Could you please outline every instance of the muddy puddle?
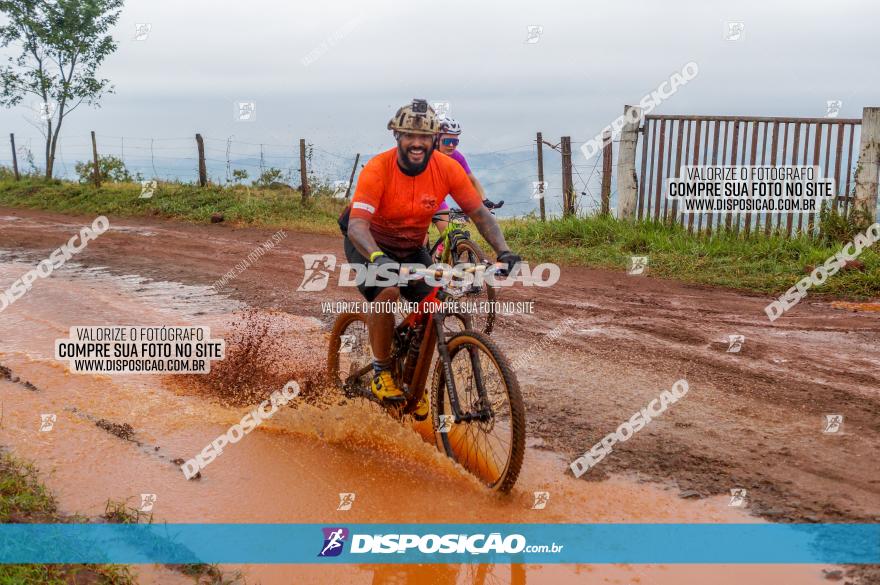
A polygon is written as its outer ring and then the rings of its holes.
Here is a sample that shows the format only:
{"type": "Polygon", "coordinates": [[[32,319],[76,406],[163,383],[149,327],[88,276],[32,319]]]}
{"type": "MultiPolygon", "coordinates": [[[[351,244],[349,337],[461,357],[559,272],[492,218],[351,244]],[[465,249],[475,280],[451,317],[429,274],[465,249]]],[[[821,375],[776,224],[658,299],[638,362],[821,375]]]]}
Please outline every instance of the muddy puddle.
{"type": "MultiPolygon", "coordinates": [[[[189,459],[248,412],[262,385],[272,385],[290,375],[309,379],[323,367],[327,334],[319,320],[265,311],[242,312],[243,306],[206,288],[146,280],[136,275],[112,275],[100,267],[82,268],[70,262],[50,278],[38,280],[31,291],[0,314],[0,362],[11,375],[0,376],[1,442],[20,456],[35,460],[63,510],[99,517],[109,499],[140,506],[143,494],[155,495],[154,521],[183,522],[315,523],[524,522],[557,523],[598,522],[760,522],[744,510],[728,507],[728,497],[684,501],[673,489],[618,477],[602,482],[577,481],[565,475],[567,459],[550,451],[529,448],[518,484],[509,497],[495,497],[411,429],[397,423],[370,404],[312,405],[301,402],[276,414],[208,465],[198,480],[186,481],[178,461],[189,459]],[[210,325],[212,337],[234,338],[244,318],[264,324],[260,354],[272,356],[275,370],[242,363],[239,378],[215,374],[216,392],[178,377],[151,375],[70,375],[66,363],[54,360],[54,342],[75,325],[210,325]],[[535,491],[549,491],[550,501],[542,510],[532,509],[535,491]],[[341,492],[356,494],[351,510],[338,510],[341,492]],[[55,414],[50,430],[40,430],[43,414],[55,414]],[[248,387],[242,396],[229,396],[229,387],[248,387]]],[[[223,567],[241,571],[249,583],[464,583],[775,584],[823,583],[819,566],[542,565],[538,566],[244,566],[223,567]]],[[[0,287],[4,288],[40,261],[8,250],[0,254],[0,287]]],[[[143,583],[192,583],[190,579],[158,567],[139,567],[143,583]]]]}

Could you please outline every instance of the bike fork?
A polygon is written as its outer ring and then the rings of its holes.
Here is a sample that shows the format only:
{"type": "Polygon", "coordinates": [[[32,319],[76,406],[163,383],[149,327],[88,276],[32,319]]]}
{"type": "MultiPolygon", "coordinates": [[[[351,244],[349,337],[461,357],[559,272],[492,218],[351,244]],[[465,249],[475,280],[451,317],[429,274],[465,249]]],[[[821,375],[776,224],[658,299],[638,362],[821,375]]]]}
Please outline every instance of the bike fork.
{"type": "Polygon", "coordinates": [[[444,314],[438,312],[433,314],[434,324],[440,334],[437,335],[437,344],[438,352],[443,369],[446,388],[453,414],[455,423],[466,422],[473,420],[488,420],[492,418],[491,408],[487,410],[489,403],[482,377],[481,366],[475,349],[468,348],[469,355],[481,404],[480,411],[476,413],[468,412],[462,414],[451,366],[451,358],[446,340],[446,336],[442,334],[444,314]]]}

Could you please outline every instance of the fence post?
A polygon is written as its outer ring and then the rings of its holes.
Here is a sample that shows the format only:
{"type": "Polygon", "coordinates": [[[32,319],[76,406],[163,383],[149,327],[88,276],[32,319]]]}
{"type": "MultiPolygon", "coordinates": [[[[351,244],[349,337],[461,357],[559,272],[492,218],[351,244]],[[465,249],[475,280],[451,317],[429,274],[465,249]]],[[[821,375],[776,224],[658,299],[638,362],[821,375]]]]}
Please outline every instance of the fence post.
{"type": "Polygon", "coordinates": [[[93,170],[95,186],[100,188],[100,172],[99,159],[96,144],[96,136],[94,131],[91,131],[91,138],[93,150],[93,160],[94,168],[93,170]]]}
{"type": "Polygon", "coordinates": [[[299,142],[300,152],[300,161],[301,183],[301,192],[302,200],[304,203],[308,200],[309,194],[309,189],[306,164],[306,150],[305,141],[302,137],[299,142]]]}
{"type": "Polygon", "coordinates": [[[601,194],[601,215],[606,216],[610,214],[610,206],[611,184],[613,169],[613,148],[612,133],[606,130],[603,134],[602,165],[601,194]]]}
{"type": "Polygon", "coordinates": [[[17,156],[14,138],[14,133],[10,133],[10,137],[12,152],[12,158],[14,174],[16,181],[20,180],[20,176],[17,163],[17,156]]]}
{"type": "Polygon", "coordinates": [[[876,219],[876,214],[878,183],[880,179],[880,107],[865,107],[863,111],[858,162],[855,177],[855,192],[853,204],[853,211],[858,210],[865,213],[872,224],[876,219]]]}
{"type": "Polygon", "coordinates": [[[639,127],[642,115],[641,107],[625,105],[624,110],[625,123],[621,131],[618,155],[618,183],[617,187],[618,201],[618,218],[635,219],[638,195],[638,179],[635,166],[639,127]]]}
{"type": "Polygon", "coordinates": [[[199,183],[200,187],[205,187],[207,184],[207,176],[205,158],[204,142],[202,135],[197,133],[196,138],[198,150],[198,161],[199,183]]]}
{"type": "Polygon", "coordinates": [[[569,136],[562,136],[561,141],[562,167],[563,214],[563,216],[573,215],[575,207],[572,172],[571,147],[571,140],[569,136]]]}
{"type": "Polygon", "coordinates": [[[539,204],[540,208],[540,218],[542,222],[546,221],[545,214],[545,196],[546,190],[544,184],[543,153],[543,140],[541,132],[537,132],[537,150],[538,180],[540,192],[539,204]]]}
{"type": "Polygon", "coordinates": [[[360,154],[357,153],[348,184],[345,197],[347,199],[349,198],[354,179],[356,172],[360,154]]]}

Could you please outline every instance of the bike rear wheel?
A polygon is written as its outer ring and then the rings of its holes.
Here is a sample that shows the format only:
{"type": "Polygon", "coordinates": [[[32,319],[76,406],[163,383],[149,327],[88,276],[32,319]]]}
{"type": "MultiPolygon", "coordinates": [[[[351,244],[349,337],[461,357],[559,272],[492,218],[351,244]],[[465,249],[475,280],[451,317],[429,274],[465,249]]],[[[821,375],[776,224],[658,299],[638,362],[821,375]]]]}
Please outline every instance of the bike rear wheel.
{"type": "MultiPolygon", "coordinates": [[[[473,329],[489,335],[493,329],[496,316],[494,308],[494,304],[497,294],[496,288],[489,285],[485,280],[478,288],[465,294],[460,300],[471,303],[487,303],[484,310],[479,310],[468,316],[473,323],[473,329]]],[[[486,255],[476,243],[469,239],[461,239],[457,241],[452,260],[453,265],[466,263],[471,264],[481,264],[487,260],[486,255]]]]}
{"type": "Polygon", "coordinates": [[[453,412],[446,383],[444,369],[438,365],[434,372],[431,409],[434,429],[446,454],[483,482],[489,488],[502,492],[510,492],[521,470],[525,447],[525,408],[516,378],[504,355],[487,335],[472,330],[454,334],[447,342],[455,388],[462,413],[478,413],[484,405],[478,384],[483,384],[485,397],[491,410],[491,419],[484,421],[475,420],[449,424],[453,412]]]}

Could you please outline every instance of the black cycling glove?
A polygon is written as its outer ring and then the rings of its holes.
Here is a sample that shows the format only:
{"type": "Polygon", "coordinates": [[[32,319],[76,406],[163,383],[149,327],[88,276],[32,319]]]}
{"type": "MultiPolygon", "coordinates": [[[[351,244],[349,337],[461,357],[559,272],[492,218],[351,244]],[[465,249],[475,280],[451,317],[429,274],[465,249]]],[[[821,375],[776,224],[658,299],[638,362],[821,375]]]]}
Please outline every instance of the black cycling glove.
{"type": "Polygon", "coordinates": [[[387,286],[397,284],[401,266],[400,263],[390,258],[383,253],[375,255],[371,263],[381,270],[377,277],[377,285],[382,286],[387,286]],[[391,274],[388,277],[381,276],[391,274]]]}
{"type": "Polygon", "coordinates": [[[502,276],[507,276],[513,271],[514,267],[522,261],[521,257],[508,250],[506,250],[497,256],[497,262],[506,264],[506,267],[500,268],[497,273],[502,276]]]}

